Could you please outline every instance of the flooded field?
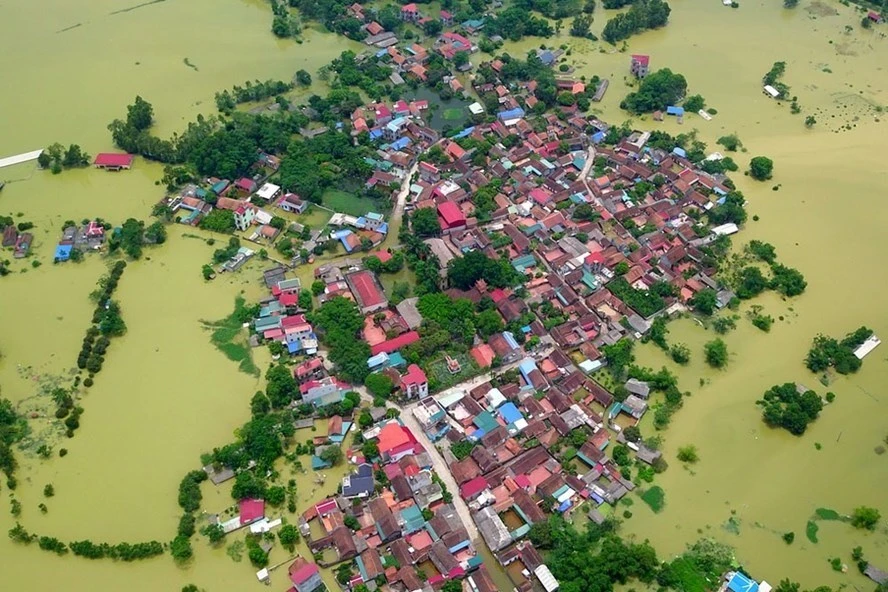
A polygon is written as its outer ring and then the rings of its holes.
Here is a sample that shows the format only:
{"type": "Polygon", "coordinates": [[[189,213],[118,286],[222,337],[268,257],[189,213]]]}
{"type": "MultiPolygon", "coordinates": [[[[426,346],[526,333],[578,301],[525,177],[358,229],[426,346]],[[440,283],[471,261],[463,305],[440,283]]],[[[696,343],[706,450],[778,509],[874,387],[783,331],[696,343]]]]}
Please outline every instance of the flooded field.
{"type": "MultiPolygon", "coordinates": [[[[885,532],[862,534],[841,523],[821,522],[817,545],[805,539],[805,524],[818,507],[845,512],[865,503],[888,513],[883,492],[886,458],[872,452],[888,432],[885,416],[886,353],[876,349],[858,374],[830,385],[838,397],[800,439],[764,427],[754,401],[772,384],[795,380],[825,391],[800,362],[816,332],[841,335],[865,323],[884,338],[888,324],[877,298],[888,277],[877,255],[888,251],[884,226],[888,177],[883,161],[886,125],[876,107],[888,104],[887,45],[880,28],[860,31],[858,14],[838,4],[801,2],[797,10],[783,11],[779,2],[745,1],[735,11],[714,0],[674,0],[668,27],[632,38],[627,53],[599,53],[599,44],[560,38],[574,47],[568,60],[581,74],[611,77],[611,87],[599,109],[607,122],[625,121],[618,102],[627,93],[628,53],[649,53],[653,69],[669,67],[686,75],[692,93],[701,93],[718,113],[710,123],[690,114],[683,124],[642,122],[637,125],[679,133],[696,129],[713,150],[716,137],[737,132],[749,152],[733,155],[742,168],[756,154],[775,160],[775,179],[763,184],[737,178],[759,222],[749,222],[741,240],[759,238],[774,244],[782,261],[803,271],[809,283],[806,295],[787,303],[768,296],[757,301],[771,316],[785,316],[766,335],[744,320],[725,338],[732,355],[727,371],[704,368],[701,345],[713,335],[688,320],[671,325],[670,341],[689,343],[695,355],[690,366],[679,371],[682,388],[693,392],[665,434],[665,453],[672,467],[656,481],[666,490],[665,510],[656,515],[638,501],[625,527],[669,556],[705,533],[735,545],[738,557],[754,575],[775,581],[787,575],[808,587],[846,583],[866,591],[871,585],[854,571],[838,575],[826,561],[835,555],[848,561],[851,547],[860,544],[874,563],[888,567],[885,532]],[[778,60],[787,61],[786,80],[802,107],[800,116],[761,95],[760,77],[778,60]],[[696,444],[702,460],[687,470],[674,458],[678,445],[696,444]],[[779,538],[788,530],[797,533],[792,547],[779,538]],[[802,123],[809,113],[819,121],[810,131],[802,123]]],[[[170,540],[179,514],[175,493],[182,474],[196,467],[200,453],[224,442],[249,415],[249,398],[259,385],[213,347],[199,320],[218,320],[230,314],[236,294],[259,295],[258,262],[250,262],[243,273],[204,284],[199,270],[215,248],[171,230],[170,240],[127,268],[117,293],[129,331],[111,344],[105,368],[81,403],[86,411],[75,439],[54,443],[70,450],[66,459],[23,458],[17,495],[23,505],[22,522],[31,530],[58,537],[115,541],[170,540]],[[45,516],[37,508],[47,482],[57,489],[45,516]]],[[[309,30],[304,45],[272,37],[267,3],[259,0],[168,0],[121,12],[122,2],[111,0],[54,1],[0,5],[1,112],[0,157],[27,151],[55,142],[78,143],[91,154],[112,148],[106,127],[138,93],[154,104],[158,134],[171,134],[199,112],[211,112],[213,92],[249,79],[288,78],[300,67],[312,72],[353,43],[309,30]]],[[[5,398],[30,400],[41,385],[64,376],[72,366],[92,307],[88,297],[106,268],[99,258],[57,267],[49,263],[63,220],[99,216],[116,223],[130,216],[146,219],[159,194],[160,168],[138,159],[134,170],[118,174],[83,169],[53,176],[26,165],[0,170],[0,179],[10,181],[0,196],[0,211],[35,223],[35,256],[13,265],[14,274],[0,280],[0,383],[5,398]]],[[[67,588],[75,592],[99,589],[176,590],[190,581],[212,592],[255,586],[249,561],[234,562],[225,551],[196,544],[196,561],[181,569],[167,556],[136,564],[65,558],[14,545],[4,536],[0,538],[0,561],[5,585],[14,590],[50,589],[63,568],[67,588]]],[[[300,510],[323,493],[310,474],[296,473],[300,510]]],[[[204,510],[217,512],[231,503],[227,489],[204,485],[204,510]]],[[[637,352],[640,362],[657,367],[667,361],[658,350],[644,347],[637,352]]],[[[507,48],[517,55],[541,43],[536,39],[507,48]]],[[[0,532],[14,524],[6,509],[0,512],[0,532]]],[[[608,16],[599,8],[593,29],[599,32],[608,16]]],[[[271,563],[288,558],[278,546],[271,563]]],[[[387,286],[408,274],[382,277],[387,286]]],[[[327,488],[342,474],[329,470],[327,488]]],[[[273,577],[276,589],[285,584],[281,573],[273,577]]]]}

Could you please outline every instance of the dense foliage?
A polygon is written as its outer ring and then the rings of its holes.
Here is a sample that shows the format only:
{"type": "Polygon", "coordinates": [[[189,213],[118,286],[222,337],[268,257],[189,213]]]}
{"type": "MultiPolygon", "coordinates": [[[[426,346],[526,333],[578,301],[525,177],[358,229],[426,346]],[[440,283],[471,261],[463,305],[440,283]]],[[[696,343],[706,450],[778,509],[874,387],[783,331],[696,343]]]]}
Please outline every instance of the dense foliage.
{"type": "Polygon", "coordinates": [[[642,80],[638,90],[626,96],[621,103],[621,108],[637,114],[663,110],[668,106],[677,104],[685,95],[687,91],[687,82],[684,76],[673,72],[667,67],[650,74],[642,80]]]}
{"type": "Polygon", "coordinates": [[[91,159],[90,155],[82,150],[78,144],[71,144],[66,150],[60,143],[54,143],[46,148],[37,158],[38,165],[44,169],[50,169],[53,174],[59,174],[63,169],[72,168],[79,168],[88,166],[91,159]]]}
{"type": "Polygon", "coordinates": [[[480,251],[471,251],[462,257],[458,257],[450,261],[447,270],[447,276],[453,286],[465,290],[471,288],[479,279],[483,279],[489,287],[504,288],[512,286],[519,282],[521,278],[520,274],[512,267],[506,259],[492,259],[480,251]]]}
{"type": "Polygon", "coordinates": [[[728,351],[726,343],[722,339],[718,339],[708,342],[704,345],[704,353],[707,364],[715,368],[722,368],[728,364],[728,351]]]}
{"type": "Polygon", "coordinates": [[[813,372],[820,372],[832,367],[840,374],[848,374],[856,372],[863,362],[854,355],[854,350],[866,341],[874,332],[863,325],[840,341],[822,334],[815,337],[811,348],[808,353],[805,363],[809,370],[813,372]]]}
{"type": "Polygon", "coordinates": [[[548,565],[560,584],[562,592],[612,592],[615,584],[625,585],[631,580],[638,580],[648,585],[653,584],[660,569],[660,564],[655,551],[647,542],[638,544],[624,541],[616,533],[616,522],[608,521],[601,525],[590,522],[582,533],[559,517],[551,517],[548,522],[533,525],[530,534],[531,541],[537,548],[549,550],[546,557],[548,565]]]}
{"type": "Polygon", "coordinates": [[[762,181],[770,179],[772,176],[774,163],[770,158],[763,156],[756,156],[751,159],[750,164],[749,173],[751,177],[757,180],[762,181]]]}
{"type": "Polygon", "coordinates": [[[772,386],[756,404],[763,408],[763,420],[768,424],[775,427],[782,427],[795,435],[802,435],[806,430],[808,424],[817,418],[823,406],[822,398],[814,391],[806,390],[801,394],[794,383],[783,383],[785,384],[772,386]]]}
{"type": "Polygon", "coordinates": [[[660,289],[662,286],[655,287],[653,286],[648,290],[640,290],[633,287],[628,284],[625,279],[618,277],[607,284],[608,290],[640,315],[644,317],[649,317],[664,308],[665,304],[663,296],[670,294],[660,289]]]}
{"type": "Polygon", "coordinates": [[[671,10],[668,4],[662,0],[635,0],[628,11],[617,15],[607,22],[602,32],[602,38],[609,43],[613,44],[645,30],[662,27],[667,23],[671,10]]]}
{"type": "Polygon", "coordinates": [[[230,91],[226,90],[216,93],[215,98],[216,106],[220,112],[230,114],[238,104],[247,102],[258,101],[286,93],[294,88],[294,84],[269,79],[263,82],[258,80],[254,82],[246,81],[243,86],[235,85],[230,91]]]}
{"type": "Polygon", "coordinates": [[[336,366],[338,375],[352,383],[361,384],[369,372],[366,361],[370,356],[370,349],[366,342],[358,338],[358,333],[363,326],[364,319],[354,302],[341,297],[337,297],[327,301],[316,311],[311,314],[311,320],[321,331],[321,338],[329,350],[329,358],[336,366]]]}

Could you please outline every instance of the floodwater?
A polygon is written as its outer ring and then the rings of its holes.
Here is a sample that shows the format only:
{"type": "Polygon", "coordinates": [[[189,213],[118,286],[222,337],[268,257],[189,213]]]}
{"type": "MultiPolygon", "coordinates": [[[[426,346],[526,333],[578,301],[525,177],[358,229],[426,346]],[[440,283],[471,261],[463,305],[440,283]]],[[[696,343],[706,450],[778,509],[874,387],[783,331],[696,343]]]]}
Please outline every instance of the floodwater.
{"type": "MultiPolygon", "coordinates": [[[[872,452],[888,431],[884,419],[885,355],[876,349],[856,376],[832,383],[837,399],[801,439],[764,428],[754,402],[769,385],[795,380],[824,391],[800,362],[814,333],[842,334],[864,324],[888,336],[888,322],[875,300],[888,275],[874,255],[888,249],[880,221],[885,219],[884,125],[874,106],[888,104],[888,80],[882,70],[888,46],[880,31],[859,31],[857,13],[833,3],[784,11],[778,2],[746,1],[735,11],[714,0],[675,0],[669,26],[631,39],[628,53],[599,53],[597,44],[561,38],[576,47],[568,59],[582,73],[613,78],[601,109],[603,119],[618,123],[627,117],[618,110],[630,53],[650,53],[652,68],[669,67],[688,76],[691,93],[701,93],[718,113],[710,123],[690,114],[683,123],[640,123],[675,133],[695,129],[711,145],[721,135],[737,132],[750,152],[733,155],[741,166],[760,153],[775,160],[775,180],[761,184],[737,178],[760,222],[749,222],[741,239],[758,238],[774,243],[782,261],[803,271],[809,282],[807,294],[787,303],[768,295],[758,301],[771,316],[785,316],[765,335],[742,319],[737,330],[725,337],[732,354],[730,368],[719,373],[702,367],[702,344],[713,336],[688,320],[672,325],[670,339],[691,344],[696,359],[679,372],[683,388],[693,393],[665,433],[665,451],[672,467],[657,479],[666,492],[666,508],[656,516],[638,501],[626,529],[653,542],[665,557],[706,533],[735,545],[738,557],[756,576],[775,581],[787,575],[807,587],[845,582],[863,589],[871,585],[855,573],[837,575],[826,562],[860,544],[876,565],[888,566],[884,532],[861,534],[840,523],[821,522],[818,545],[804,539],[805,523],[818,506],[846,512],[863,503],[888,511],[882,495],[886,458],[872,452]],[[801,116],[763,97],[759,79],[777,59],[787,61],[785,81],[799,97],[801,116]],[[688,471],[674,458],[677,446],[696,443],[702,460],[688,471]],[[787,547],[778,535],[794,530],[797,542],[787,547]],[[814,114],[819,123],[809,131],[802,123],[806,114],[814,114]],[[722,528],[733,515],[739,535],[722,528]]],[[[196,467],[200,453],[231,439],[232,431],[248,418],[250,396],[260,385],[213,348],[198,321],[226,317],[237,294],[258,295],[258,262],[250,262],[243,273],[203,283],[199,267],[211,257],[212,248],[173,229],[167,245],[145,251],[145,259],[128,267],[117,291],[130,332],[111,344],[105,368],[81,403],[86,410],[76,438],[55,444],[71,451],[65,459],[22,458],[17,496],[23,503],[22,523],[31,530],[69,540],[169,540],[177,522],[176,488],[183,473],[196,467]],[[44,516],[37,509],[43,486],[51,481],[57,490],[44,516]]],[[[138,93],[154,104],[159,135],[173,133],[199,112],[213,112],[213,92],[249,79],[289,78],[297,68],[314,71],[352,43],[308,30],[305,45],[272,37],[267,3],[259,1],[168,0],[111,15],[132,4],[109,0],[52,1],[0,5],[1,114],[0,157],[20,153],[54,142],[78,143],[91,154],[112,148],[106,127],[138,93]]],[[[29,179],[8,184],[0,197],[0,210],[35,222],[35,257],[13,264],[14,274],[0,280],[0,384],[6,397],[32,405],[36,389],[71,368],[92,307],[88,297],[105,266],[95,257],[80,265],[51,266],[50,259],[63,220],[99,216],[117,223],[130,216],[146,218],[159,193],[160,168],[138,160],[135,170],[118,174],[83,169],[53,176],[26,165],[0,171],[2,180],[29,179]]],[[[238,589],[253,581],[253,568],[198,543],[195,562],[180,569],[167,557],[131,564],[57,557],[0,539],[0,564],[9,590],[49,589],[64,568],[66,586],[75,592],[98,589],[174,590],[191,581],[213,592],[238,589]]],[[[297,473],[300,510],[323,493],[310,474],[297,473]]],[[[203,510],[218,511],[230,503],[227,489],[205,485],[203,510]]],[[[639,361],[659,367],[666,359],[652,348],[640,348],[639,361]]],[[[536,41],[509,47],[516,55],[540,44],[536,41]]],[[[0,531],[14,524],[9,514],[0,510],[0,531]]],[[[594,30],[604,26],[606,11],[598,10],[594,30]]],[[[340,474],[330,471],[324,489],[334,485],[340,474]]],[[[272,563],[288,558],[277,548],[272,563]]],[[[273,585],[286,585],[280,572],[273,585]]]]}

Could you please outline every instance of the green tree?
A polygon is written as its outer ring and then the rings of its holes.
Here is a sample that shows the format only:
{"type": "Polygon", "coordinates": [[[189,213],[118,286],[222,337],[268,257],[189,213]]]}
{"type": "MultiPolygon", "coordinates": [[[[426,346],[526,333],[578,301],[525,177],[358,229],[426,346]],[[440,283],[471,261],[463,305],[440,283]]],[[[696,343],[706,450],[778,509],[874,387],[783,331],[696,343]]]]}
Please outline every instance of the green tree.
{"type": "Polygon", "coordinates": [[[695,293],[689,301],[689,303],[694,309],[696,311],[704,315],[709,316],[713,314],[717,307],[717,294],[715,290],[711,288],[705,288],[695,293]]]}
{"type": "Polygon", "coordinates": [[[689,363],[691,354],[690,348],[685,344],[676,344],[670,347],[669,354],[673,361],[681,365],[686,365],[689,363]]]}
{"type": "Polygon", "coordinates": [[[299,69],[296,73],[295,77],[298,84],[302,86],[309,86],[312,82],[312,78],[309,72],[303,69],[299,69]]]}
{"type": "Polygon", "coordinates": [[[711,366],[715,368],[722,368],[727,365],[728,359],[728,351],[726,343],[720,339],[716,339],[706,343],[704,346],[705,361],[711,366]]]}
{"type": "Polygon", "coordinates": [[[190,541],[186,536],[178,535],[170,542],[170,553],[177,562],[184,562],[189,560],[193,554],[193,550],[190,541]]]}
{"type": "Polygon", "coordinates": [[[440,223],[435,208],[419,208],[413,212],[410,218],[410,224],[413,231],[416,235],[422,238],[439,235],[441,231],[440,223]]]}
{"type": "Polygon", "coordinates": [[[299,531],[295,525],[289,524],[284,524],[278,532],[278,537],[282,546],[288,549],[292,553],[300,538],[299,531]]]}
{"type": "Polygon", "coordinates": [[[678,449],[677,458],[682,462],[693,464],[699,461],[699,456],[696,447],[693,445],[687,445],[681,447],[678,449]]]}
{"type": "Polygon", "coordinates": [[[770,158],[762,156],[752,157],[750,164],[749,173],[752,178],[761,181],[767,180],[772,177],[773,169],[773,162],[770,158]]]}
{"type": "Polygon", "coordinates": [[[380,373],[372,373],[367,376],[364,382],[365,386],[372,395],[376,397],[388,397],[392,392],[394,386],[392,380],[386,374],[380,373]]]}
{"type": "Polygon", "coordinates": [[[136,96],[134,104],[127,106],[127,125],[132,128],[138,131],[146,130],[153,124],[153,108],[151,104],[146,101],[140,96],[136,96]]]}
{"type": "Polygon", "coordinates": [[[673,72],[667,68],[652,73],[643,79],[637,91],[629,94],[621,103],[620,107],[634,113],[640,114],[664,109],[668,106],[677,104],[685,95],[687,90],[687,82],[684,76],[673,72]]]}
{"type": "Polygon", "coordinates": [[[379,451],[377,443],[373,440],[368,440],[363,444],[361,448],[362,454],[366,459],[376,459],[379,455],[379,451]]]}
{"type": "Polygon", "coordinates": [[[611,345],[606,345],[602,347],[602,351],[605,355],[610,369],[614,376],[621,377],[626,369],[634,362],[635,358],[632,351],[634,342],[628,338],[624,338],[611,345]]]}
{"type": "Polygon", "coordinates": [[[291,371],[287,366],[280,364],[270,367],[266,374],[266,394],[273,408],[282,408],[288,405],[299,396],[299,390],[291,371]]]}
{"type": "Polygon", "coordinates": [[[338,465],[343,460],[344,454],[340,447],[335,445],[331,445],[324,449],[319,455],[322,460],[334,466],[338,465]]]}
{"type": "Polygon", "coordinates": [[[686,98],[683,106],[686,111],[692,112],[696,113],[705,108],[705,99],[701,95],[697,94],[696,95],[692,95],[686,98]]]}
{"type": "Polygon", "coordinates": [[[583,38],[589,36],[591,25],[593,21],[592,17],[586,14],[582,14],[575,17],[572,22],[569,32],[571,36],[583,38]]]}
{"type": "Polygon", "coordinates": [[[223,541],[225,536],[225,532],[220,524],[209,524],[201,529],[201,533],[208,538],[209,542],[213,545],[217,545],[223,541]]]}
{"type": "Polygon", "coordinates": [[[639,442],[641,439],[641,432],[637,426],[629,426],[623,430],[623,434],[627,441],[634,442],[639,442]]]}
{"type": "Polygon", "coordinates": [[[861,506],[854,509],[851,519],[852,525],[856,528],[870,530],[874,530],[880,519],[880,512],[876,509],[871,507],[861,506]]]}

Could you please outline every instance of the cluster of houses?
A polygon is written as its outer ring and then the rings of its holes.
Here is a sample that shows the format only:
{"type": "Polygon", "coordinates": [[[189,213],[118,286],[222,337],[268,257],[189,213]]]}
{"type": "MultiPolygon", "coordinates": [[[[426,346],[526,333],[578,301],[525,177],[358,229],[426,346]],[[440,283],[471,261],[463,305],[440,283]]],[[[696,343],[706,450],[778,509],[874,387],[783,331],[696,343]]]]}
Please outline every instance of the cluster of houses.
{"type": "Polygon", "coordinates": [[[105,226],[98,221],[93,220],[82,226],[68,226],[63,229],[61,238],[55,250],[54,259],[56,263],[67,261],[72,258],[72,252],[76,250],[81,253],[100,249],[105,242],[105,226]]]}
{"type": "Polygon", "coordinates": [[[2,247],[13,249],[14,258],[23,258],[27,256],[30,251],[34,238],[32,233],[28,232],[19,232],[15,225],[11,223],[0,229],[2,233],[2,247]]]}
{"type": "Polygon", "coordinates": [[[320,501],[303,513],[299,525],[312,552],[316,554],[331,550],[318,564],[325,566],[348,564],[352,572],[345,586],[351,589],[362,584],[371,588],[414,590],[439,589],[445,581],[466,579],[476,592],[495,592],[497,588],[472,543],[471,537],[450,500],[451,492],[446,491],[432,469],[432,459],[411,431],[397,419],[386,419],[385,409],[371,409],[375,423],[362,433],[364,442],[375,442],[379,452],[377,459],[364,459],[359,452],[349,451],[349,457],[357,463],[354,471],[343,479],[338,495],[320,501]],[[315,520],[321,528],[311,528],[315,520]]]}

